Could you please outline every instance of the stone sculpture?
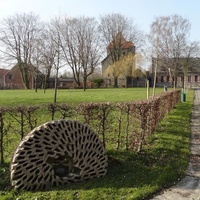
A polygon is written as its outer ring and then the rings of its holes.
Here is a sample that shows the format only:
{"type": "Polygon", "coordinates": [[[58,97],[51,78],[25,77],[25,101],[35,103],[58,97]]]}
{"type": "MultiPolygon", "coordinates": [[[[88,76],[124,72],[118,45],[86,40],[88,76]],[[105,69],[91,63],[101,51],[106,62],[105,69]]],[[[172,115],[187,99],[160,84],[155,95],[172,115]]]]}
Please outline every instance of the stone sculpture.
{"type": "Polygon", "coordinates": [[[47,189],[52,186],[57,186],[90,179],[96,177],[100,177],[105,175],[107,171],[107,158],[105,150],[102,143],[94,132],[87,126],[77,121],[63,120],[56,121],[48,122],[31,131],[20,143],[13,156],[10,167],[11,185],[17,190],[36,190],[47,189]]]}

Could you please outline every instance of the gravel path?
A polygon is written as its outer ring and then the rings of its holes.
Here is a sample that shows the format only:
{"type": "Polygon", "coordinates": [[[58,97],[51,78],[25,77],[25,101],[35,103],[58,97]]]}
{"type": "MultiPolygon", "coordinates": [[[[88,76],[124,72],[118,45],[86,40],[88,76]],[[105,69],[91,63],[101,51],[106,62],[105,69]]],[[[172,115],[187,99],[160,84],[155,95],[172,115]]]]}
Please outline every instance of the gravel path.
{"type": "Polygon", "coordinates": [[[151,200],[200,200],[200,89],[196,89],[195,92],[194,105],[191,118],[191,156],[189,165],[187,170],[186,177],[180,181],[177,185],[165,191],[157,196],[156,196],[151,200]]]}

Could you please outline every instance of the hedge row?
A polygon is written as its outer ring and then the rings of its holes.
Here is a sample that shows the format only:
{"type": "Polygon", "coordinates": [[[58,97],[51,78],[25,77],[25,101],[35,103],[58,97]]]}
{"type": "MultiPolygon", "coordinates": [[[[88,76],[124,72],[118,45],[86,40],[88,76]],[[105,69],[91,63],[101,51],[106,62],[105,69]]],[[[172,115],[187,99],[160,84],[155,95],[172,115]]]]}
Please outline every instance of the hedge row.
{"type": "Polygon", "coordinates": [[[140,151],[147,137],[152,134],[152,133],[165,114],[169,112],[180,100],[181,90],[175,90],[173,91],[164,93],[148,100],[128,102],[118,103],[83,103],[76,105],[64,103],[60,104],[49,104],[45,106],[28,106],[6,107],[0,107],[0,163],[4,163],[5,159],[9,161],[12,154],[22,138],[34,128],[48,121],[62,119],[77,120],[88,125],[91,128],[98,134],[106,149],[121,149],[132,150],[136,152],[140,151]]]}

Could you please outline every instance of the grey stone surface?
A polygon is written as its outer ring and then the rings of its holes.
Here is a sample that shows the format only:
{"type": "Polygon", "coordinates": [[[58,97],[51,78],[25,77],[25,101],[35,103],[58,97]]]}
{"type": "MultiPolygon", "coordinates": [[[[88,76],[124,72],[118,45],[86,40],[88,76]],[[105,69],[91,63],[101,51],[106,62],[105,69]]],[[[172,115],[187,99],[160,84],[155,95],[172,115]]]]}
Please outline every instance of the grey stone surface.
{"type": "Polygon", "coordinates": [[[151,199],[154,200],[200,200],[200,89],[195,89],[195,93],[194,104],[191,119],[191,149],[191,155],[189,164],[187,172],[185,178],[182,179],[178,184],[171,188],[162,192],[162,193],[151,199]]]}

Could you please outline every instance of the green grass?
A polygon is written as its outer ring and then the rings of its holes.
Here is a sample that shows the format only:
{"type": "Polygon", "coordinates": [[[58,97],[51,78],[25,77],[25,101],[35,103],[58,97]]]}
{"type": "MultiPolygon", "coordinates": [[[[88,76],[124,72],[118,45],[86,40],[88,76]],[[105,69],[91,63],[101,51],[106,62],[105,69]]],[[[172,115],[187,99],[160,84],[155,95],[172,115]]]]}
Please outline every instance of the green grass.
{"type": "MultiPolygon", "coordinates": [[[[121,88],[112,89],[114,88],[110,89],[89,89],[84,92],[84,91],[79,89],[73,90],[75,89],[69,90],[58,90],[57,97],[57,102],[59,103],[64,102],[71,103],[94,102],[120,102],[137,100],[146,99],[146,88],[127,88],[129,89],[121,88]]],[[[54,90],[46,90],[46,93],[43,92],[43,90],[38,90],[37,94],[34,90],[0,90],[0,106],[7,105],[32,105],[49,103],[53,103],[54,94],[54,90]]],[[[163,92],[163,88],[158,88],[155,92],[159,93],[163,92]]],[[[150,90],[150,95],[152,92],[152,90],[150,90]]]]}
{"type": "Polygon", "coordinates": [[[137,200],[146,198],[151,196],[158,191],[171,186],[177,182],[185,173],[189,159],[190,118],[193,101],[193,91],[190,91],[187,95],[187,102],[181,103],[176,106],[162,121],[157,129],[148,140],[140,154],[136,154],[130,151],[118,151],[112,150],[108,151],[109,161],[108,173],[105,177],[91,180],[85,182],[68,185],[57,188],[53,188],[49,191],[27,192],[16,193],[9,187],[9,163],[7,163],[3,166],[0,167],[0,200],[7,200],[15,199],[24,200],[28,199],[47,200],[105,200],[109,199],[116,200],[137,200]]]}

